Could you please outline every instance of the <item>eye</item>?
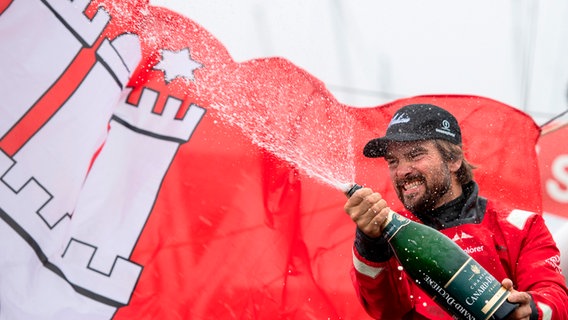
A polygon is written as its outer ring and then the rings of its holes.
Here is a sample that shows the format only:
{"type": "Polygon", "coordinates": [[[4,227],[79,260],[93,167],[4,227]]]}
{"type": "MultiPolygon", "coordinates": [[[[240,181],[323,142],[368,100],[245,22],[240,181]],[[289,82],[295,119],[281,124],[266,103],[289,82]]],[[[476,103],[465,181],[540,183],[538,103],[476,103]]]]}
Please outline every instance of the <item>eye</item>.
{"type": "Polygon", "coordinates": [[[416,160],[423,156],[423,155],[427,153],[423,150],[413,150],[412,152],[408,154],[408,158],[412,160],[416,160]]]}
{"type": "Polygon", "coordinates": [[[398,162],[396,158],[385,158],[386,161],[388,166],[391,167],[392,167],[396,166],[398,162]]]}

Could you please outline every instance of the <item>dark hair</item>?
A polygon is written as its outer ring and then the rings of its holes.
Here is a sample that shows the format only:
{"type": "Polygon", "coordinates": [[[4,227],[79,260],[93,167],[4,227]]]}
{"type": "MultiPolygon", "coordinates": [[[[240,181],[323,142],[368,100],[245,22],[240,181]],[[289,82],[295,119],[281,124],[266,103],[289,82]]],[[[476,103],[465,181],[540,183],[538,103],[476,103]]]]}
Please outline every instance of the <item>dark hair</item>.
{"type": "Polygon", "coordinates": [[[443,159],[448,162],[454,162],[461,159],[462,163],[460,167],[456,173],[459,183],[463,185],[467,184],[473,180],[473,171],[476,167],[467,161],[464,155],[462,147],[446,140],[438,139],[434,140],[436,146],[440,153],[443,159]]]}

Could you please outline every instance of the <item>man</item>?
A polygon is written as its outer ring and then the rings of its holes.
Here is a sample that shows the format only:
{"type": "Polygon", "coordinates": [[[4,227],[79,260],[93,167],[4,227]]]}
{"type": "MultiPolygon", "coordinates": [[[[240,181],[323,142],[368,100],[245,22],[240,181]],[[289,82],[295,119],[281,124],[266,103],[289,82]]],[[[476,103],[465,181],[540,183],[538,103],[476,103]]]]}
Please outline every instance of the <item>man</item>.
{"type": "MultiPolygon", "coordinates": [[[[511,293],[508,300],[519,305],[508,319],[568,319],[568,290],[559,266],[559,252],[540,215],[524,211],[507,209],[478,195],[478,187],[473,178],[473,167],[464,157],[460,130],[457,120],[446,110],[430,104],[414,104],[405,106],[397,111],[390,122],[385,136],[369,141],[362,152],[370,158],[383,157],[388,165],[392,184],[399,198],[408,212],[400,212],[409,218],[431,226],[450,237],[505,286],[511,293]]],[[[357,226],[354,248],[353,281],[360,299],[367,312],[375,319],[453,319],[450,315],[440,307],[411,280],[400,267],[382,232],[389,208],[381,195],[368,188],[362,188],[354,193],[345,204],[345,210],[357,226]]]]}

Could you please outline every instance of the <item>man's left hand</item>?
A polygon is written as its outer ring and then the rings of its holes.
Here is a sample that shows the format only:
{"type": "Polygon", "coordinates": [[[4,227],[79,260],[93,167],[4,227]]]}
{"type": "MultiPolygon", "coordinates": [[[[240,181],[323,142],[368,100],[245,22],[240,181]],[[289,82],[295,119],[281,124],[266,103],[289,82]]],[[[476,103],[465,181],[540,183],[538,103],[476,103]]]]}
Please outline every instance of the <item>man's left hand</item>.
{"type": "Polygon", "coordinates": [[[511,293],[508,298],[508,302],[520,304],[519,305],[508,318],[510,320],[529,320],[532,313],[531,305],[530,304],[532,297],[526,292],[521,292],[514,289],[512,280],[507,278],[502,281],[502,285],[511,293]]]}

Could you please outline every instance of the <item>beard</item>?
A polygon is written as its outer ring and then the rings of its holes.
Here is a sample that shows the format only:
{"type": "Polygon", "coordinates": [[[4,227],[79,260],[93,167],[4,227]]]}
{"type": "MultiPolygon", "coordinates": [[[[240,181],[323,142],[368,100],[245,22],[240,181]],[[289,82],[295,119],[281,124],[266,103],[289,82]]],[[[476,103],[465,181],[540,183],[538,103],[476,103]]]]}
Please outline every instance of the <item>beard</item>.
{"type": "Polygon", "coordinates": [[[420,173],[410,175],[396,182],[396,188],[397,195],[403,204],[405,208],[414,214],[433,210],[443,203],[439,203],[441,198],[446,195],[451,188],[451,174],[448,165],[443,162],[438,169],[430,173],[430,179],[420,173]],[[420,181],[424,188],[424,192],[421,194],[415,194],[405,195],[403,186],[409,182],[415,182],[420,181]]]}

